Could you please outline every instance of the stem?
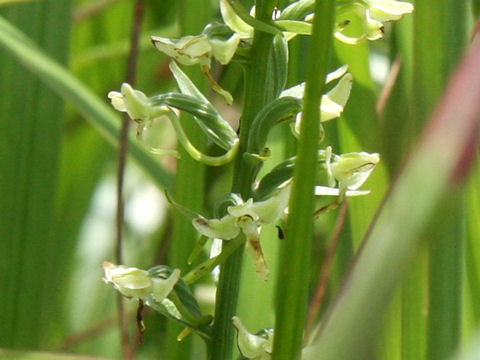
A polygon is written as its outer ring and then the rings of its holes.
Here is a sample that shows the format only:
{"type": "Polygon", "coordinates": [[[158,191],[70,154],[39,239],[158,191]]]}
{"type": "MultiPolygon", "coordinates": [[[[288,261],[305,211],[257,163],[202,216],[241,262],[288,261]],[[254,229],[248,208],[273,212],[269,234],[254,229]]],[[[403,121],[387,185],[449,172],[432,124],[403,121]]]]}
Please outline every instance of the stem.
{"type": "MultiPolygon", "coordinates": [[[[120,135],[120,140],[118,165],[117,174],[117,201],[116,224],[116,247],[115,251],[117,263],[122,264],[122,245],[124,217],[124,208],[123,193],[124,177],[128,147],[128,136],[130,120],[127,115],[123,115],[122,124],[120,135]]],[[[130,51],[127,62],[127,68],[126,81],[134,87],[136,80],[136,73],[139,50],[139,39],[145,4],[144,0],[137,0],[133,17],[131,32],[130,47],[130,51]]],[[[117,298],[118,306],[119,325],[121,333],[121,339],[124,359],[133,359],[133,352],[130,343],[128,329],[128,323],[129,319],[124,306],[124,297],[119,293],[117,298]]]]}
{"type": "Polygon", "coordinates": [[[296,359],[300,356],[307,305],[311,248],[313,232],[313,219],[315,172],[317,164],[319,133],[320,100],[323,93],[332,39],[335,5],[333,0],[317,0],[315,4],[315,15],[308,64],[304,111],[301,126],[291,199],[289,208],[290,214],[287,225],[287,236],[284,246],[280,277],[282,285],[279,289],[277,299],[275,335],[273,354],[273,360],[286,359],[296,359]]]}
{"type": "MultiPolygon", "coordinates": [[[[273,91],[269,88],[269,82],[267,75],[269,65],[267,61],[273,41],[273,35],[255,30],[251,53],[251,61],[245,70],[245,98],[242,118],[240,126],[240,147],[239,154],[236,158],[233,177],[232,192],[239,193],[244,199],[248,199],[251,195],[255,167],[241,156],[245,151],[251,125],[257,113],[272,100],[273,91]]],[[[240,282],[240,273],[243,255],[243,247],[239,247],[221,266],[216,298],[215,318],[213,328],[212,351],[209,360],[226,360],[231,359],[234,330],[232,323],[232,318],[235,314],[237,304],[240,282]]],[[[270,0],[256,0],[256,19],[269,22],[276,1],[270,0]]],[[[229,251],[229,246],[234,246],[234,242],[225,243],[222,252],[229,251]]]]}

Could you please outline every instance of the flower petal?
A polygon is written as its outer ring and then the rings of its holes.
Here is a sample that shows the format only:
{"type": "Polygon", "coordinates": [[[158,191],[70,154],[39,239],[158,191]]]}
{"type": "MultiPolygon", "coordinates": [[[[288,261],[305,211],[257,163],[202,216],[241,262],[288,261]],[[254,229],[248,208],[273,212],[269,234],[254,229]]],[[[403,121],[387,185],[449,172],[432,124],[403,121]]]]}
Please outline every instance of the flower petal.
{"type": "Polygon", "coordinates": [[[230,206],[227,208],[227,212],[232,216],[236,218],[242,217],[243,216],[247,216],[251,217],[254,221],[258,221],[258,215],[255,211],[254,207],[252,206],[253,204],[253,199],[250,198],[245,202],[235,205],[230,206]]]}
{"type": "Polygon", "coordinates": [[[212,48],[207,36],[202,34],[203,35],[191,36],[186,36],[179,39],[175,39],[153,36],[151,38],[156,48],[170,57],[173,58],[183,65],[191,65],[198,64],[206,66],[209,68],[212,54],[212,48]]]}
{"type": "Polygon", "coordinates": [[[253,27],[244,22],[235,12],[231,6],[230,6],[226,0],[220,0],[220,7],[221,13],[223,20],[228,27],[233,31],[239,35],[243,39],[248,39],[253,38],[253,34],[254,30],[253,27]]]}
{"type": "Polygon", "coordinates": [[[405,14],[413,12],[414,6],[407,2],[403,2],[392,0],[367,0],[370,6],[370,16],[374,19],[382,22],[398,20],[405,14]]]}
{"type": "Polygon", "coordinates": [[[285,211],[288,205],[290,197],[291,189],[291,181],[282,187],[277,193],[266,200],[258,202],[253,203],[252,207],[255,213],[258,214],[260,224],[272,224],[277,222],[281,218],[285,211]]]}
{"type": "Polygon", "coordinates": [[[201,217],[193,219],[192,223],[196,230],[203,235],[212,238],[218,238],[224,240],[229,240],[235,238],[241,230],[236,226],[236,218],[230,215],[227,215],[220,219],[208,219],[201,217]]]}
{"type": "Polygon", "coordinates": [[[162,302],[170,293],[173,289],[175,285],[178,281],[180,277],[180,269],[174,269],[170,276],[166,280],[158,277],[151,278],[153,283],[151,294],[154,299],[158,302],[162,302]]]}
{"type": "Polygon", "coordinates": [[[258,224],[254,221],[248,216],[243,216],[237,220],[237,224],[242,230],[246,237],[253,260],[256,272],[262,281],[267,281],[269,276],[269,271],[260,243],[258,228],[258,224]]]}
{"type": "Polygon", "coordinates": [[[111,103],[115,110],[122,112],[126,112],[127,110],[124,101],[123,96],[120,92],[114,91],[110,91],[107,96],[110,100],[111,98],[111,103]]]}
{"type": "Polygon", "coordinates": [[[133,298],[144,299],[151,293],[153,283],[147,271],[133,267],[129,267],[122,265],[118,265],[108,262],[104,262],[103,266],[105,274],[104,281],[107,283],[112,283],[115,289],[127,297],[133,298]]]}
{"type": "Polygon", "coordinates": [[[214,38],[210,39],[210,42],[212,49],[213,56],[223,65],[225,65],[229,63],[234,55],[238,47],[241,37],[235,32],[229,39],[223,41],[219,39],[214,38]]]}
{"type": "Polygon", "coordinates": [[[379,154],[373,153],[360,152],[358,153],[348,153],[337,156],[331,164],[332,172],[334,177],[339,183],[340,187],[344,187],[350,190],[356,190],[364,183],[380,160],[379,154]]]}
{"type": "MultiPolygon", "coordinates": [[[[339,188],[335,188],[324,186],[315,186],[315,195],[318,196],[339,196],[340,194],[340,190],[339,188]]],[[[346,192],[346,196],[349,197],[360,196],[369,194],[372,191],[368,190],[347,190],[346,192]]]]}

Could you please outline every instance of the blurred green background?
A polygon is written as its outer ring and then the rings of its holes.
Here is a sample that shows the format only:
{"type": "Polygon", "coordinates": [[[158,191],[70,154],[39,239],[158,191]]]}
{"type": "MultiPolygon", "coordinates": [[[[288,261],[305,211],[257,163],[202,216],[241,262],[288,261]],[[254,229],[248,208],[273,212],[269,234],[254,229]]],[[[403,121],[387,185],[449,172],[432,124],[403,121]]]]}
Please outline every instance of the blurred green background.
{"type": "MultiPolygon", "coordinates": [[[[52,353],[72,353],[114,359],[122,357],[114,291],[102,282],[102,261],[114,259],[117,151],[94,120],[87,120],[76,104],[63,100],[2,47],[0,59],[0,348],[49,351],[45,358],[54,359],[52,353]]],[[[350,201],[320,315],[336,293],[375,214],[408,154],[412,151],[427,118],[443,92],[448,79],[469,42],[479,8],[479,1],[421,1],[416,2],[415,13],[386,28],[385,39],[353,46],[335,41],[331,70],[338,64],[348,63],[355,79],[351,97],[342,118],[326,124],[326,144],[332,144],[335,152],[364,151],[381,153],[382,161],[366,185],[373,194],[350,201]]],[[[425,214],[425,232],[416,258],[390,306],[374,357],[381,359],[446,359],[458,345],[467,345],[480,320],[480,170],[477,157],[474,169],[466,184],[443,203],[437,214],[425,214]],[[434,241],[442,250],[436,252],[428,247],[434,241]],[[437,328],[446,329],[436,337],[437,328]]],[[[34,43],[27,42],[32,49],[40,48],[61,64],[108,105],[107,92],[119,89],[125,78],[131,26],[135,0],[39,0],[12,4],[0,2],[0,15],[27,35],[34,43]]],[[[189,224],[170,209],[158,181],[145,173],[145,164],[130,157],[125,172],[125,200],[124,263],[141,268],[177,262],[182,269],[189,268],[183,260],[193,242],[193,229],[177,233],[189,224]]],[[[201,32],[206,20],[220,20],[218,1],[163,1],[147,0],[140,42],[137,87],[149,95],[175,89],[167,58],[152,47],[149,35],[172,37],[201,32]]],[[[245,262],[238,313],[251,332],[274,325],[274,297],[279,245],[276,228],[264,228],[264,251],[273,274],[267,286],[258,280],[247,256],[245,262]]],[[[136,359],[203,359],[203,346],[195,336],[183,355],[172,349],[177,347],[165,319],[152,311],[146,314],[147,331],[144,344],[136,349],[136,359]]],[[[208,216],[213,203],[229,189],[230,168],[186,169],[177,184],[176,194],[191,188],[204,194],[189,204],[208,216]]],[[[316,224],[310,288],[313,298],[340,213],[338,209],[321,218],[316,224]]],[[[299,37],[291,41],[289,86],[303,80],[309,38],[299,37]]],[[[217,63],[213,72],[237,100],[242,98],[242,70],[236,63],[222,69],[217,63]]],[[[278,128],[268,139],[275,156],[265,164],[266,170],[294,151],[294,144],[286,140],[287,128],[278,128]]],[[[213,310],[214,286],[212,279],[204,279],[195,290],[206,312],[213,310]]],[[[157,126],[150,137],[165,148],[176,147],[170,126],[157,126]]],[[[231,123],[238,122],[241,100],[229,108],[210,92],[213,102],[231,123]]],[[[155,158],[171,177],[181,170],[174,157],[155,158]]],[[[128,302],[132,337],[136,337],[135,304],[128,302]]],[[[422,194],[412,190],[411,198],[403,200],[413,208],[422,194]]],[[[194,81],[203,82],[199,67],[188,71],[194,81]]],[[[0,358],[23,358],[21,354],[0,350],[0,358]]],[[[289,1],[278,1],[281,8],[289,1]]],[[[252,2],[242,1],[248,8],[252,2]]],[[[189,194],[182,203],[189,203],[189,194]]]]}

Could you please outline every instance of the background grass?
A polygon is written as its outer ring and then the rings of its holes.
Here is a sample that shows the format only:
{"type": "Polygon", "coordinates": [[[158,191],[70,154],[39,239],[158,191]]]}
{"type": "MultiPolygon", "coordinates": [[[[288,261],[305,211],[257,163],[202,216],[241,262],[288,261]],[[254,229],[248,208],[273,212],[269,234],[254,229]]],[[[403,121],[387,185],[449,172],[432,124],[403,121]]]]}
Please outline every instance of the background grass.
{"type": "MultiPolygon", "coordinates": [[[[327,140],[337,153],[361,150],[380,153],[382,161],[364,187],[373,190],[371,195],[350,201],[320,317],[323,321],[322,330],[313,332],[312,342],[316,358],[348,359],[349,354],[328,353],[333,345],[336,349],[351,348],[366,359],[448,359],[459,349],[473,343],[480,318],[480,205],[478,156],[468,178],[461,177],[454,165],[460,157],[453,158],[469,140],[456,136],[467,116],[461,111],[471,105],[465,93],[450,94],[450,99],[465,101],[448,121],[454,122],[449,136],[434,143],[420,137],[432,112],[443,96],[451,75],[470,44],[470,35],[478,14],[478,1],[416,1],[415,13],[387,27],[385,39],[353,46],[334,41],[328,69],[347,62],[356,81],[343,117],[325,125],[327,140]],[[398,63],[401,67],[385,103],[381,101],[398,63]],[[355,314],[370,315],[378,327],[365,320],[363,328],[355,322],[355,314]],[[386,194],[393,194],[371,229],[386,194]],[[357,265],[350,271],[354,255],[357,265]],[[350,330],[362,337],[348,336],[350,330]]],[[[133,5],[129,0],[43,0],[1,6],[0,52],[0,215],[0,344],[1,348],[85,354],[97,357],[120,358],[121,350],[112,290],[101,283],[101,262],[113,259],[115,226],[114,207],[115,145],[121,118],[108,108],[106,94],[123,82],[133,5]],[[30,39],[20,36],[9,24],[14,25],[30,39]],[[39,51],[64,69],[39,56],[39,51]]],[[[186,268],[185,256],[194,239],[188,220],[170,212],[162,193],[165,188],[175,192],[178,201],[206,214],[218,198],[229,190],[231,169],[202,168],[185,156],[180,160],[151,157],[133,141],[126,173],[125,255],[129,265],[147,267],[163,262],[186,268]]],[[[174,89],[166,58],[149,45],[148,35],[177,36],[198,32],[207,19],[219,19],[218,1],[147,1],[137,85],[149,95],[174,89]]],[[[267,286],[258,281],[247,256],[242,270],[237,311],[252,332],[274,325],[275,286],[282,286],[281,278],[276,282],[279,261],[277,232],[273,227],[265,229],[264,247],[272,273],[267,286]]],[[[137,351],[137,358],[200,359],[204,349],[194,336],[188,346],[172,346],[178,330],[155,313],[146,314],[146,341],[137,351]]],[[[333,211],[316,223],[308,276],[304,277],[311,296],[316,288],[339,211],[333,211]]],[[[304,79],[309,38],[292,39],[290,50],[290,84],[304,79]]],[[[217,70],[222,84],[238,99],[242,99],[243,74],[238,64],[217,70]]],[[[296,145],[286,138],[286,129],[278,128],[269,138],[269,147],[279,150],[266,167],[280,160],[280,153],[293,154],[296,145]]],[[[203,309],[213,311],[213,283],[205,278],[197,287],[203,309]]],[[[204,87],[225,116],[234,123],[241,116],[240,101],[228,108],[204,87]]],[[[173,148],[171,128],[163,127],[152,137],[173,148]]],[[[192,77],[201,83],[199,68],[191,68],[192,77]]],[[[479,153],[476,144],[470,152],[479,153]]],[[[241,1],[248,8],[253,2],[241,1]]],[[[12,353],[0,353],[6,359],[12,353]]]]}

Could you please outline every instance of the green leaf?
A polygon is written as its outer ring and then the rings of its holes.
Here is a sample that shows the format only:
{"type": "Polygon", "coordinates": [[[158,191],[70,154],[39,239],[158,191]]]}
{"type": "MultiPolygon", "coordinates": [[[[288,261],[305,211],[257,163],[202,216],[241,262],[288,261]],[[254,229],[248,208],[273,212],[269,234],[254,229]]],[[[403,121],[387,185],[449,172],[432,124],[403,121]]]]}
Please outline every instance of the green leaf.
{"type": "MultiPolygon", "coordinates": [[[[56,274],[63,262],[63,254],[58,253],[55,223],[55,206],[62,142],[61,133],[64,115],[64,105],[52,92],[24,70],[6,51],[0,54],[0,91],[2,95],[0,101],[0,121],[3,130],[0,139],[0,197],[0,210],[3,215],[0,221],[0,236],[2,240],[0,247],[0,278],[2,297],[0,301],[0,346],[21,348],[37,348],[43,344],[61,318],[56,306],[60,303],[61,283],[44,282],[56,274]]],[[[65,64],[68,55],[69,41],[69,25],[68,20],[71,8],[71,1],[56,1],[12,5],[1,12],[37,39],[51,56],[65,64]]],[[[9,29],[2,34],[21,46],[29,46],[29,41],[9,29]]]]}
{"type": "MultiPolygon", "coordinates": [[[[84,85],[74,78],[68,71],[31,44],[30,40],[23,34],[5,20],[0,17],[0,44],[10,52],[26,67],[48,84],[53,90],[70,103],[112,144],[117,145],[120,121],[113,111],[84,85]]],[[[132,139],[129,146],[131,155],[153,180],[158,185],[162,188],[168,189],[172,188],[172,175],[162,167],[158,161],[136,142],[132,139]]]]}

